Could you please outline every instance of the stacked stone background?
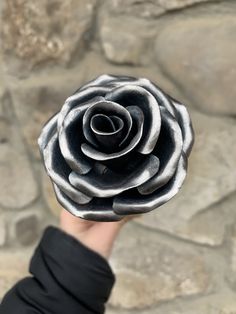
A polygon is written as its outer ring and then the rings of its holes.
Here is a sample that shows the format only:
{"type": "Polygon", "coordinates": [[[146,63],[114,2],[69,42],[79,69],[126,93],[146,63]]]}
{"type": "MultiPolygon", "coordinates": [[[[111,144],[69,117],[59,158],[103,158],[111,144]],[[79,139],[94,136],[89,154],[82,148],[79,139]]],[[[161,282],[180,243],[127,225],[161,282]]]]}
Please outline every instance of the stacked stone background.
{"type": "Polygon", "coordinates": [[[117,276],[117,281],[107,308],[107,314],[154,314],[236,314],[236,308],[236,101],[236,18],[236,1],[198,0],[158,0],[152,1],[138,0],[43,0],[39,1],[21,0],[1,0],[0,5],[1,14],[0,57],[0,297],[19,279],[27,273],[28,262],[45,226],[49,224],[57,225],[60,208],[55,199],[49,180],[46,176],[38,154],[37,139],[42,126],[53,113],[60,109],[65,99],[75,91],[80,85],[102,73],[123,74],[150,78],[167,92],[187,105],[192,117],[196,135],[196,141],[190,160],[188,177],[179,195],[162,207],[131,222],[124,227],[117,241],[110,261],[117,276]]]}

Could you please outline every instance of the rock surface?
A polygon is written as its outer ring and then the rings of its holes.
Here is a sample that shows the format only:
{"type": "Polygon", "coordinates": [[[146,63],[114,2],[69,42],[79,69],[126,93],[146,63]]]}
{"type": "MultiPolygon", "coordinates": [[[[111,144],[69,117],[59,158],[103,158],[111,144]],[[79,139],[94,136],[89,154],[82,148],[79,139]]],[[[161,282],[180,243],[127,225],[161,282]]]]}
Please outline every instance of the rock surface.
{"type": "MultiPolygon", "coordinates": [[[[7,90],[6,85],[4,81],[4,76],[1,69],[0,70],[0,117],[3,117],[4,116],[3,105],[4,99],[6,96],[6,94],[7,90]]],[[[0,59],[0,68],[2,67],[1,60],[1,56],[0,59]]]]}
{"type": "Polygon", "coordinates": [[[218,245],[222,243],[224,234],[225,227],[232,222],[232,217],[234,216],[235,198],[234,196],[227,198],[231,193],[235,193],[236,187],[236,174],[235,167],[236,145],[236,125],[234,119],[210,118],[205,115],[192,111],[191,115],[195,129],[195,144],[189,162],[189,167],[187,179],[179,194],[168,203],[157,209],[141,217],[138,222],[155,229],[164,231],[195,242],[212,245],[218,245]]]}
{"type": "MultiPolygon", "coordinates": [[[[217,294],[209,295],[207,297],[203,297],[198,300],[185,301],[182,305],[180,301],[176,305],[168,304],[164,304],[158,307],[154,307],[134,312],[140,314],[189,314],[236,314],[236,307],[235,294],[231,293],[225,291],[221,293],[217,294]]],[[[109,314],[120,314],[121,311],[113,308],[108,307],[106,313],[109,314]]],[[[122,313],[123,314],[129,314],[132,312],[122,310],[122,313]]]]}
{"type": "Polygon", "coordinates": [[[148,1],[142,0],[107,0],[107,4],[112,12],[131,15],[136,17],[147,18],[155,18],[163,14],[168,11],[177,10],[199,3],[204,2],[209,2],[213,0],[167,0],[169,1],[163,0],[148,1]]]}
{"type": "Polygon", "coordinates": [[[4,113],[9,112],[4,118],[0,119],[0,127],[1,131],[0,138],[0,177],[5,179],[0,181],[0,206],[7,208],[16,209],[21,208],[29,204],[34,200],[35,200],[38,194],[38,190],[29,160],[25,150],[22,139],[16,124],[12,121],[10,121],[11,109],[10,99],[5,105],[4,113]]]}
{"type": "Polygon", "coordinates": [[[236,225],[235,223],[232,229],[232,233],[230,241],[230,244],[228,248],[228,257],[227,261],[228,261],[230,266],[228,269],[226,277],[232,288],[236,291],[236,225]]]}
{"type": "Polygon", "coordinates": [[[10,88],[12,95],[15,112],[22,128],[23,134],[26,141],[29,146],[30,150],[34,157],[39,158],[39,152],[37,140],[43,126],[51,116],[60,110],[67,97],[74,93],[81,84],[84,73],[77,68],[72,70],[64,70],[63,80],[58,80],[58,72],[54,73],[53,71],[49,74],[32,76],[29,78],[16,83],[12,81],[10,88]]]}
{"type": "Polygon", "coordinates": [[[38,212],[31,210],[26,210],[19,213],[12,218],[10,224],[9,229],[9,234],[10,240],[14,243],[18,243],[22,245],[27,246],[34,243],[38,238],[40,234],[40,230],[41,214],[42,214],[39,210],[38,212]]]}
{"type": "Polygon", "coordinates": [[[13,250],[15,251],[10,250],[3,252],[1,252],[0,265],[0,299],[4,296],[7,291],[19,280],[23,278],[24,276],[28,275],[28,266],[30,258],[32,254],[32,248],[28,248],[30,249],[13,250]]]}
{"type": "Polygon", "coordinates": [[[100,18],[100,35],[101,39],[102,47],[106,56],[108,60],[115,63],[122,64],[141,65],[150,63],[151,58],[150,55],[150,47],[151,49],[150,41],[152,42],[158,30],[153,22],[147,21],[134,20],[131,24],[129,17],[116,18],[106,17],[102,15],[100,18]]]}
{"type": "Polygon", "coordinates": [[[57,200],[55,194],[51,181],[47,175],[45,173],[42,177],[43,196],[51,212],[55,217],[59,217],[59,215],[62,209],[62,207],[57,200]]]}
{"type": "Polygon", "coordinates": [[[80,57],[86,42],[86,37],[93,21],[93,14],[96,3],[96,0],[89,0],[85,1],[81,0],[76,1],[72,0],[65,1],[59,0],[50,1],[44,0],[34,3],[32,1],[14,0],[7,0],[3,16],[3,29],[2,36],[4,57],[7,59],[8,70],[18,76],[25,76],[25,73],[35,67],[44,64],[49,61],[62,65],[67,64],[72,61],[75,55],[80,57]],[[18,67],[19,72],[15,71],[18,67]]]}
{"type": "Polygon", "coordinates": [[[36,243],[43,229],[49,225],[58,225],[58,215],[61,209],[39,158],[37,139],[43,125],[62,105],[67,97],[84,83],[103,73],[149,78],[166,92],[187,105],[190,111],[196,132],[196,142],[190,159],[187,179],[179,195],[165,205],[130,222],[122,229],[111,257],[111,264],[117,278],[106,314],[236,314],[236,234],[234,225],[236,221],[236,176],[235,167],[236,145],[235,66],[236,2],[224,0],[107,0],[103,1],[93,0],[44,0],[40,1],[20,0],[1,0],[0,5],[0,22],[2,26],[0,38],[0,298],[18,280],[27,274],[28,263],[36,243]],[[35,244],[25,249],[31,243],[35,244]]]}
{"type": "Polygon", "coordinates": [[[236,80],[235,62],[234,57],[236,53],[236,23],[234,15],[227,15],[220,18],[207,16],[170,22],[158,36],[156,42],[156,60],[162,66],[164,70],[181,88],[188,96],[194,100],[196,107],[205,112],[216,114],[235,115],[236,111],[235,101],[236,95],[236,90],[232,88],[236,80]]]}
{"type": "Polygon", "coordinates": [[[6,238],[6,228],[4,216],[1,214],[1,210],[0,212],[0,246],[1,248],[4,244],[5,246],[6,238]]]}
{"type": "Polygon", "coordinates": [[[125,309],[136,308],[142,309],[142,308],[181,296],[190,296],[206,292],[208,289],[210,278],[205,265],[201,257],[192,251],[186,250],[182,247],[181,251],[174,247],[160,242],[154,234],[132,224],[125,226],[120,235],[113,252],[111,262],[117,276],[117,281],[115,286],[109,303],[113,306],[117,307],[121,307],[125,309]]]}
{"type": "Polygon", "coordinates": [[[153,68],[142,66],[133,66],[131,67],[127,65],[121,64],[118,65],[113,63],[108,63],[105,58],[96,52],[92,52],[87,54],[84,60],[83,64],[77,72],[81,73],[81,76],[83,76],[83,82],[86,82],[104,73],[116,75],[124,75],[138,77],[146,77],[154,82],[164,90],[168,93],[172,95],[179,100],[187,102],[187,98],[185,98],[183,94],[179,90],[162,72],[158,67],[153,68]]]}

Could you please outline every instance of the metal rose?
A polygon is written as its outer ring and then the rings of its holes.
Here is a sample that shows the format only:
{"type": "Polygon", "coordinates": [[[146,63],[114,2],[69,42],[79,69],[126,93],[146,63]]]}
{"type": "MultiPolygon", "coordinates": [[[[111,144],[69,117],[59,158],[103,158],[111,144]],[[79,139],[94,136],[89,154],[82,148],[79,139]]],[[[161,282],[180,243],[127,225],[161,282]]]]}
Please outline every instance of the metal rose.
{"type": "Polygon", "coordinates": [[[145,78],[137,78],[125,76],[101,75],[80,88],[66,100],[60,111],[51,118],[43,128],[38,141],[39,146],[46,170],[52,181],[56,196],[61,205],[74,215],[85,219],[99,221],[113,221],[122,219],[125,215],[149,212],[170,200],[178,191],[182,185],[186,175],[187,161],[193,142],[193,131],[189,115],[185,107],[165,93],[153,83],[145,78]]]}

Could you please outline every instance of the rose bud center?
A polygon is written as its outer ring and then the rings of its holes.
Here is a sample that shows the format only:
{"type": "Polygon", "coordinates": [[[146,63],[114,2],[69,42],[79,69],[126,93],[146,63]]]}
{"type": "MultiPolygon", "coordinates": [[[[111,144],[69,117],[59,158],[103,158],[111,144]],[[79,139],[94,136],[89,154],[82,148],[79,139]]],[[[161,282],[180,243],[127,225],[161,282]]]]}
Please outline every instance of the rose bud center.
{"type": "Polygon", "coordinates": [[[114,115],[108,116],[104,114],[96,114],[91,118],[90,125],[91,129],[95,137],[101,146],[102,147],[107,151],[113,151],[119,144],[122,138],[123,134],[123,130],[124,124],[123,120],[119,117],[114,115]]]}

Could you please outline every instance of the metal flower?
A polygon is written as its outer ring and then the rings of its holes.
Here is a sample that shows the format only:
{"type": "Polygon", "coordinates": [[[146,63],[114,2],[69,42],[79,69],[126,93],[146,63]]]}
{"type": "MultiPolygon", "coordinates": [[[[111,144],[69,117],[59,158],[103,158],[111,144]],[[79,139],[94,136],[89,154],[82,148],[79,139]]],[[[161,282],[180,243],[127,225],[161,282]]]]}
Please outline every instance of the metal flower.
{"type": "Polygon", "coordinates": [[[38,141],[39,146],[46,170],[52,181],[56,196],[61,205],[74,215],[90,220],[103,221],[113,221],[122,219],[125,215],[148,212],[160,206],[169,200],[178,192],[186,176],[187,162],[193,143],[193,131],[189,115],[185,106],[176,101],[147,79],[124,76],[101,75],[80,88],[66,100],[61,110],[50,119],[43,128],[38,141]]]}

